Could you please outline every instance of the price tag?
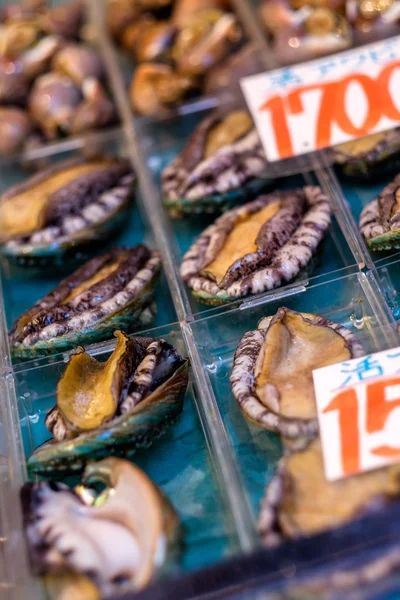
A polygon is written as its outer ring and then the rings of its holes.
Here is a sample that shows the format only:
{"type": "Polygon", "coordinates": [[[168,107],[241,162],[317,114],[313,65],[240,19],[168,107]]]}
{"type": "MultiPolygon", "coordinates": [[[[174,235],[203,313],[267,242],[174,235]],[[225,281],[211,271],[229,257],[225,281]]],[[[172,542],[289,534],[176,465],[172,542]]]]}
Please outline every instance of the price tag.
{"type": "Polygon", "coordinates": [[[268,161],[274,161],[327,147],[390,129],[400,124],[400,35],[393,38],[352,50],[305,63],[247,77],[241,80],[241,86],[261,139],[268,161]]]}
{"type": "Polygon", "coordinates": [[[313,375],[326,479],[331,481],[384,466],[400,460],[400,347],[395,349],[374,354],[315,370],[313,375]]]}

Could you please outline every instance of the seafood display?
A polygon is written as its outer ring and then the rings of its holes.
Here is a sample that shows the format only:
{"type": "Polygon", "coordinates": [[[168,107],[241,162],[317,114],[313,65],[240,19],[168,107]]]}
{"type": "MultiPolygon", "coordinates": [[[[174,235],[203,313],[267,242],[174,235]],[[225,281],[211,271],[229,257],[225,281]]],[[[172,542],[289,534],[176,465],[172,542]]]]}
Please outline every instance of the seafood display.
{"type": "Polygon", "coordinates": [[[24,484],[21,491],[25,534],[32,573],[42,576],[52,598],[80,598],[87,600],[110,597],[124,592],[141,590],[179,557],[181,530],[177,513],[167,498],[142,470],[127,461],[111,457],[87,466],[78,485],[72,488],[64,484],[52,481],[24,484]],[[104,486],[101,492],[95,491],[98,484],[104,486]]]}
{"type": "Polygon", "coordinates": [[[308,60],[343,50],[355,44],[368,43],[400,32],[399,3],[395,0],[373,1],[353,0],[263,0],[260,9],[260,17],[268,33],[272,39],[273,49],[282,65],[308,60]]]}
{"type": "Polygon", "coordinates": [[[29,0],[22,0],[17,4],[11,3],[3,7],[0,18],[0,156],[6,156],[31,147],[33,140],[36,144],[62,136],[78,134],[111,124],[116,120],[115,109],[104,85],[105,73],[99,54],[82,40],[82,32],[85,21],[85,11],[83,2],[76,2],[54,6],[46,2],[33,2],[29,0]]]}
{"type": "Polygon", "coordinates": [[[264,175],[267,163],[257,131],[249,114],[243,110],[235,110],[225,115],[214,113],[204,119],[195,129],[183,150],[162,172],[162,187],[163,201],[172,217],[181,217],[187,214],[207,212],[212,213],[224,210],[232,205],[253,197],[271,183],[264,175]]]}
{"type": "Polygon", "coordinates": [[[73,159],[57,163],[7,190],[0,196],[0,254],[24,265],[51,262],[61,262],[67,254],[75,253],[81,247],[105,238],[122,225],[131,202],[133,185],[135,178],[127,161],[110,157],[99,157],[91,160],[73,159]]]}
{"type": "Polygon", "coordinates": [[[286,308],[280,308],[274,316],[262,319],[256,330],[247,332],[241,339],[235,353],[230,381],[233,394],[245,416],[268,430],[279,432],[287,440],[309,440],[316,437],[318,429],[312,372],[315,369],[362,356],[365,352],[356,337],[345,327],[318,315],[296,312],[286,308]]]}
{"type": "Polygon", "coordinates": [[[197,300],[204,303],[217,305],[252,294],[258,294],[278,287],[293,280],[302,268],[307,266],[328,228],[330,223],[331,210],[329,201],[320,188],[310,186],[303,189],[283,191],[260,196],[255,200],[240,207],[227,212],[206,229],[183,257],[180,273],[197,300]]]}
{"type": "Polygon", "coordinates": [[[70,349],[79,344],[93,343],[111,337],[115,329],[129,331],[138,324],[147,324],[152,321],[153,313],[154,287],[160,271],[161,261],[159,252],[149,250],[146,246],[140,245],[130,249],[116,248],[90,260],[63,281],[53,290],[18,318],[10,333],[10,344],[14,358],[33,358],[41,355],[70,349]]]}
{"type": "Polygon", "coordinates": [[[163,114],[192,96],[205,90],[211,93],[225,85],[226,77],[219,83],[212,85],[214,69],[218,69],[218,78],[230,71],[233,58],[238,55],[237,64],[241,74],[251,74],[258,71],[259,63],[253,59],[249,60],[240,54],[244,37],[237,18],[232,11],[228,1],[223,0],[191,1],[184,0],[168,1],[132,2],[124,0],[108,0],[108,26],[112,35],[136,64],[129,91],[132,107],[138,113],[150,116],[163,114]]]}
{"type": "Polygon", "coordinates": [[[188,381],[188,361],[181,357],[175,348],[163,340],[137,337],[129,338],[124,332],[116,331],[117,345],[106,362],[100,362],[80,348],[71,356],[65,372],[57,385],[57,404],[47,415],[45,424],[53,438],[37,448],[28,460],[28,470],[32,473],[65,473],[81,470],[85,464],[110,455],[131,457],[139,447],[147,447],[155,438],[159,437],[181,412],[188,381]]]}
{"type": "Polygon", "coordinates": [[[392,182],[384,188],[377,198],[367,204],[361,213],[359,224],[360,230],[368,245],[373,250],[389,250],[393,248],[400,248],[400,175],[397,175],[392,182]]]}
{"type": "Polygon", "coordinates": [[[372,179],[393,172],[399,167],[400,149],[400,131],[398,128],[384,132],[378,133],[338,145],[333,150],[333,159],[340,167],[342,173],[346,176],[364,179],[372,179]]]}

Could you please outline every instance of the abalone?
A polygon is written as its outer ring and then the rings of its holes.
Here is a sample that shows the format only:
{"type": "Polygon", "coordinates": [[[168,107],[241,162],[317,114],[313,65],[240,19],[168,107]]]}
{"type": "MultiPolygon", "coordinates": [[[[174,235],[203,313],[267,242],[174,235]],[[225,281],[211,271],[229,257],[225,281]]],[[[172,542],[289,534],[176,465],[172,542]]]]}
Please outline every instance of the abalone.
{"type": "Polygon", "coordinates": [[[230,381],[233,394],[245,416],[268,430],[279,432],[287,440],[311,439],[316,436],[318,429],[312,372],[315,369],[362,356],[364,352],[356,337],[344,326],[317,315],[296,312],[286,308],[280,308],[275,316],[262,319],[256,330],[247,332],[241,339],[235,353],[230,381]]]}
{"type": "Polygon", "coordinates": [[[349,177],[361,179],[373,179],[394,171],[399,167],[400,161],[400,129],[399,128],[374,134],[338,145],[333,150],[333,159],[339,166],[343,174],[349,177]]]}
{"type": "Polygon", "coordinates": [[[258,294],[278,287],[293,280],[302,268],[308,264],[327,230],[330,223],[331,209],[329,200],[318,187],[307,187],[298,190],[279,191],[264,195],[249,203],[225,213],[203,232],[183,258],[180,272],[195,298],[203,303],[217,305],[252,294],[258,294]]]}
{"type": "Polygon", "coordinates": [[[387,250],[400,247],[400,175],[397,175],[392,182],[384,188],[377,198],[367,204],[361,212],[359,224],[360,230],[368,245],[373,250],[387,250]]]}
{"type": "Polygon", "coordinates": [[[101,157],[90,160],[74,159],[61,162],[46,169],[5,191],[0,198],[0,253],[23,265],[45,262],[61,262],[64,256],[75,252],[81,247],[97,240],[103,239],[123,223],[131,201],[134,175],[128,161],[110,157],[101,157]]]}
{"type": "Polygon", "coordinates": [[[71,598],[97,599],[121,594],[125,592],[141,590],[178,558],[182,533],[177,513],[167,498],[142,470],[127,461],[112,457],[87,466],[80,484],[71,489],[65,484],[49,481],[24,484],[21,490],[25,537],[27,542],[30,564],[33,574],[43,576],[49,592],[61,590],[71,598]],[[95,490],[100,484],[103,488],[101,492],[95,490]]]}
{"type": "Polygon", "coordinates": [[[111,337],[115,329],[121,328],[128,332],[144,320],[148,324],[148,316],[152,317],[152,304],[154,297],[154,288],[160,271],[161,259],[158,252],[149,250],[146,246],[140,245],[133,248],[116,248],[90,260],[63,281],[53,290],[18,318],[9,334],[10,344],[13,357],[27,359],[73,348],[79,344],[93,343],[111,337]]]}
{"type": "Polygon", "coordinates": [[[218,212],[257,194],[271,182],[265,176],[267,163],[258,134],[250,116],[246,111],[238,110],[225,115],[214,113],[204,119],[193,132],[184,149],[162,172],[162,186],[163,200],[171,215],[180,217],[187,213],[218,212]]]}
{"type": "Polygon", "coordinates": [[[138,447],[147,446],[164,432],[171,423],[181,413],[188,380],[188,361],[181,357],[175,348],[163,340],[136,337],[130,338],[120,331],[116,331],[117,343],[115,349],[106,362],[99,362],[80,348],[71,357],[65,372],[57,385],[57,404],[47,415],[45,423],[54,439],[38,447],[28,460],[28,470],[32,473],[63,473],[81,470],[85,464],[110,455],[129,457],[133,455],[138,447]]]}

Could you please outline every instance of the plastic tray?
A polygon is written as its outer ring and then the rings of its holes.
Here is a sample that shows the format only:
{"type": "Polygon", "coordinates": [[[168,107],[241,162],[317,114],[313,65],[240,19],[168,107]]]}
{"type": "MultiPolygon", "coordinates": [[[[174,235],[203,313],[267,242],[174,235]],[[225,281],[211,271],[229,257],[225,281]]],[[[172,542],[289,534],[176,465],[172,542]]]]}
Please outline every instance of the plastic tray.
{"type": "MultiPolygon", "coordinates": [[[[234,351],[241,334],[255,327],[262,316],[274,313],[279,306],[319,313],[344,324],[355,332],[369,352],[399,345],[395,324],[400,312],[396,309],[400,287],[400,266],[393,255],[371,257],[354,222],[364,202],[356,186],[349,181],[339,181],[321,153],[313,159],[314,172],[275,181],[274,187],[293,187],[317,182],[331,198],[334,214],[333,224],[313,266],[291,284],[264,294],[218,308],[205,308],[193,301],[178,274],[179,262],[186,249],[210,220],[173,222],[161,205],[159,182],[160,170],[181,148],[189,132],[209,107],[200,104],[184,114],[160,121],[132,117],[117,52],[104,32],[101,4],[93,0],[89,4],[92,24],[108,73],[121,120],[122,128],[53,144],[40,151],[53,160],[94,148],[128,156],[138,175],[139,191],[130,222],[113,244],[133,244],[144,241],[162,252],[164,271],[157,293],[158,314],[149,335],[169,339],[191,358],[193,378],[181,418],[156,445],[137,455],[138,464],[161,485],[174,503],[187,529],[186,546],[180,570],[170,574],[172,579],[143,592],[142,598],[190,598],[213,594],[217,597],[292,597],[292,586],[301,586],[303,577],[328,571],[349,560],[361,563],[369,553],[380,552],[380,545],[396,543],[395,528],[390,532],[391,515],[381,514],[364,522],[352,524],[343,533],[329,533],[320,540],[304,540],[273,552],[261,549],[256,529],[259,500],[281,454],[277,437],[247,423],[240,413],[231,394],[228,379],[234,351]]],[[[30,577],[22,547],[21,516],[18,503],[19,488],[25,477],[25,457],[44,437],[43,417],[53,403],[56,383],[65,366],[66,354],[12,366],[7,341],[7,329],[16,317],[60,280],[58,275],[45,273],[39,278],[16,271],[3,261],[0,321],[0,585],[9,598],[43,598],[41,585],[30,577]]],[[[265,38],[251,5],[243,0],[233,0],[249,38],[254,39],[266,65],[265,38]]],[[[13,162],[0,172],[0,190],[26,176],[26,170],[13,162]]],[[[397,589],[396,576],[361,594],[364,598],[383,598],[381,590],[397,589]]],[[[109,341],[88,349],[98,356],[106,356],[112,347],[109,341]]],[[[292,171],[305,171],[303,159],[292,164],[292,171]]],[[[40,155],[23,156],[31,166],[40,155]]]]}

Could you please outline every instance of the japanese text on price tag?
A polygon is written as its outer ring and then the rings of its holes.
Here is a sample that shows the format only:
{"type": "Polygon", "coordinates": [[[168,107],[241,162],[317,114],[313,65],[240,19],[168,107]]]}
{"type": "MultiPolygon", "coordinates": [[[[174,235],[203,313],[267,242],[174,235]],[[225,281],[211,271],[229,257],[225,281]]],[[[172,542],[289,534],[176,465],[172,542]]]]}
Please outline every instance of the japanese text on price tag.
{"type": "Polygon", "coordinates": [[[400,124],[400,98],[398,91],[400,84],[400,35],[387,40],[314,61],[244,78],[241,82],[242,89],[259,133],[267,158],[273,161],[338,144],[370,134],[388,130],[400,124]]]}
{"type": "Polygon", "coordinates": [[[326,479],[331,481],[400,461],[400,347],[395,349],[374,354],[315,370],[313,375],[326,479]]]}

